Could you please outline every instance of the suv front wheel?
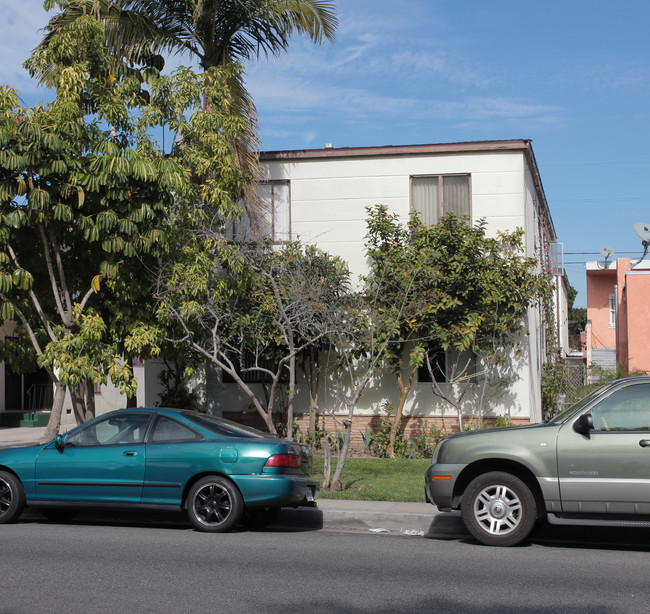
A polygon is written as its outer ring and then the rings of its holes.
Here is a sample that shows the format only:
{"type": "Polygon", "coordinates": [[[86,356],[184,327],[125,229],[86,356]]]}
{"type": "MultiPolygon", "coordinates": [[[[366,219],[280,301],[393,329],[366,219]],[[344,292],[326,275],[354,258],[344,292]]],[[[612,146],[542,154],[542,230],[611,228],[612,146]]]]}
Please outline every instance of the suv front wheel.
{"type": "Polygon", "coordinates": [[[535,499],[529,487],[519,478],[509,473],[496,471],[483,474],[475,478],[469,485],[462,496],[461,507],[462,518],[467,528],[475,538],[486,545],[501,546],[513,546],[527,538],[534,526],[537,514],[535,499]]]}

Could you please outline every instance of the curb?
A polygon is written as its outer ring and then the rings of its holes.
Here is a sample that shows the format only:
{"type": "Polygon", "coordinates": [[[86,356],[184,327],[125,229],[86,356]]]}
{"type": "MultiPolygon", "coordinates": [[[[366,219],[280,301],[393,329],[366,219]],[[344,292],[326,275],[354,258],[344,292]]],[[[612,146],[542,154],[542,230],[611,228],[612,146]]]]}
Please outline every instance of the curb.
{"type": "Polygon", "coordinates": [[[428,533],[433,523],[433,509],[429,515],[415,514],[405,514],[395,515],[370,509],[361,509],[349,510],[341,509],[325,510],[318,508],[283,508],[278,524],[318,529],[323,528],[331,528],[353,530],[363,529],[375,532],[414,532],[414,534],[423,535],[428,533]]]}
{"type": "Polygon", "coordinates": [[[459,512],[441,513],[433,505],[420,503],[405,503],[319,499],[315,508],[300,507],[296,508],[283,508],[277,522],[278,526],[312,529],[364,530],[375,533],[396,533],[420,536],[437,539],[461,539],[471,537],[464,526],[459,512]]]}

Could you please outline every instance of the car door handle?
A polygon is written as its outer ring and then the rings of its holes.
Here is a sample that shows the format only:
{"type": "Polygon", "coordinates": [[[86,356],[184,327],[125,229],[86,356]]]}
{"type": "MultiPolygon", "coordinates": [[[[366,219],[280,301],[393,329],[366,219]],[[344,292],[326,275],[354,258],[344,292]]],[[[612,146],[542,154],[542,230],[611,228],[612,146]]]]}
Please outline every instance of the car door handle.
{"type": "Polygon", "coordinates": [[[134,457],[137,456],[137,452],[135,451],[127,451],[123,452],[123,455],[126,456],[134,457]]]}
{"type": "Polygon", "coordinates": [[[644,439],[639,441],[639,445],[644,448],[646,447],[650,447],[650,440],[646,439],[644,439]]]}

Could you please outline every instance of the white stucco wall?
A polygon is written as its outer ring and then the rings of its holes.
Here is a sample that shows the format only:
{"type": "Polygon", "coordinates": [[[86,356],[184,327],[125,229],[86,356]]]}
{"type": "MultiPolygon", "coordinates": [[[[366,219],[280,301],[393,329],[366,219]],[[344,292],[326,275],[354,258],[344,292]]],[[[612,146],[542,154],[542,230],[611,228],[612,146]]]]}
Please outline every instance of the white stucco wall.
{"type": "MultiPolygon", "coordinates": [[[[410,177],[414,175],[470,174],[472,220],[486,218],[488,235],[494,236],[499,231],[511,231],[521,226],[526,232],[525,247],[527,255],[533,255],[537,247],[537,212],[539,205],[532,176],[523,151],[480,151],[448,154],[386,155],[379,156],[306,159],[265,160],[266,178],[270,180],[286,180],[290,181],[292,238],[317,244],[320,248],[347,261],[354,278],[368,272],[364,252],[364,237],[366,233],[366,208],[378,204],[385,205],[406,223],[410,210],[410,177]]],[[[523,339],[524,358],[518,365],[518,373],[508,392],[508,398],[496,407],[497,412],[508,412],[515,417],[529,417],[533,422],[541,419],[540,377],[542,340],[539,314],[532,309],[528,319],[531,333],[523,339]]],[[[359,407],[361,413],[377,411],[387,400],[396,402],[396,387],[392,375],[376,386],[365,394],[359,407]]],[[[436,403],[429,384],[416,383],[406,409],[407,413],[441,413],[441,405],[436,403]]],[[[336,402],[334,396],[324,393],[323,405],[336,402]]]]}
{"type": "Polygon", "coordinates": [[[317,245],[322,249],[347,261],[355,277],[367,271],[363,239],[366,233],[366,208],[379,204],[385,205],[406,223],[410,210],[410,177],[414,175],[470,173],[471,177],[472,220],[486,217],[490,234],[525,226],[523,197],[524,191],[522,179],[524,162],[523,153],[497,151],[447,155],[389,156],[378,158],[340,158],[268,161],[264,163],[267,180],[290,180],[292,238],[317,245]]]}

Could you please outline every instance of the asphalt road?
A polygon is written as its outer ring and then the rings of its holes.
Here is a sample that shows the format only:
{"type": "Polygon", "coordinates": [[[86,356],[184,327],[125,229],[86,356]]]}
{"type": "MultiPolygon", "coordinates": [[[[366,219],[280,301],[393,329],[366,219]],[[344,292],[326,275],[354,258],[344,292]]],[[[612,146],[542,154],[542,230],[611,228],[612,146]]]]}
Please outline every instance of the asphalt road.
{"type": "Polygon", "coordinates": [[[650,533],[576,533],[545,531],[523,547],[500,549],[481,546],[468,539],[441,539],[356,532],[270,530],[213,535],[197,533],[185,523],[161,516],[153,522],[125,518],[81,521],[65,524],[46,523],[29,516],[18,524],[0,526],[0,614],[25,614],[61,611],[70,614],[115,613],[178,613],[283,612],[287,613],[456,612],[483,614],[513,612],[602,613],[650,611],[649,565],[650,533]]]}

